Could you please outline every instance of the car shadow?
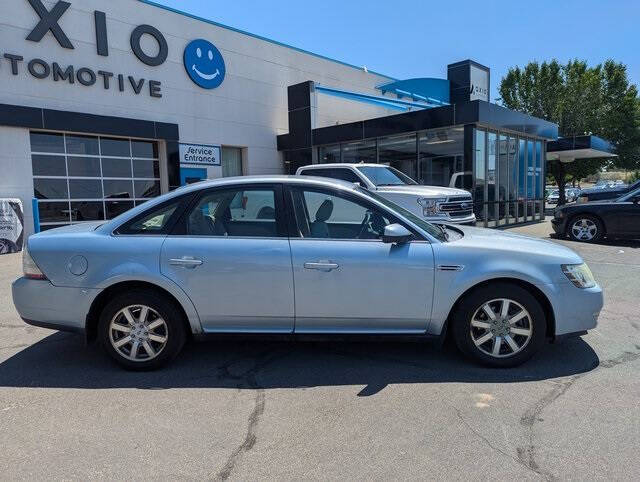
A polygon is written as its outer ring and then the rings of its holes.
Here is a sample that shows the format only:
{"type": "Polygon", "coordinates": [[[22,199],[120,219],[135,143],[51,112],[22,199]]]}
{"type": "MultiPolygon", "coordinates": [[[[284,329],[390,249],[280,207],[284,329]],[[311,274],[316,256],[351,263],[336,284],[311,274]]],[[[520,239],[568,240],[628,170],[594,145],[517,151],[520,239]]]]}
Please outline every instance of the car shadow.
{"type": "MultiPolygon", "coordinates": [[[[606,246],[627,248],[636,249],[640,248],[640,239],[637,240],[633,239],[615,239],[611,240],[605,239],[597,243],[593,243],[590,245],[602,246],[606,246]]],[[[589,244],[571,240],[567,237],[559,235],[555,233],[550,233],[549,238],[560,241],[566,241],[567,243],[580,244],[589,244]]]]}
{"type": "Polygon", "coordinates": [[[56,333],[26,348],[0,364],[0,387],[99,389],[126,388],[150,389],[193,388],[301,388],[326,386],[365,385],[359,396],[373,395],[391,384],[434,384],[450,382],[485,383],[506,383],[543,380],[580,374],[595,369],[600,363],[598,356],[586,342],[579,338],[544,347],[536,357],[522,366],[510,369],[493,369],[477,366],[462,358],[452,346],[439,347],[429,343],[372,342],[368,343],[340,342],[268,342],[239,340],[220,342],[189,343],[179,357],[164,369],[151,372],[128,372],[121,369],[96,345],[85,346],[82,338],[71,334],[56,333]]]}

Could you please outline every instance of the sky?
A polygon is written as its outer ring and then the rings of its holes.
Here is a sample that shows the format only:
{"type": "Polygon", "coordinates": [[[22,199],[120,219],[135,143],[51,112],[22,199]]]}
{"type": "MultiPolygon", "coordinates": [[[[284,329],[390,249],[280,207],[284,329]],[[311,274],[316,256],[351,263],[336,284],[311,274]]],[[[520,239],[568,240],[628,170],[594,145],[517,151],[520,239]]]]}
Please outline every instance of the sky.
{"type": "Polygon", "coordinates": [[[593,66],[610,58],[627,65],[630,81],[640,85],[640,0],[536,0],[520,1],[485,0],[481,1],[457,0],[453,1],[409,0],[384,1],[374,0],[327,0],[312,2],[293,0],[250,1],[246,0],[155,0],[165,5],[319,54],[400,79],[419,77],[446,78],[446,65],[469,58],[491,68],[491,102],[497,100],[499,83],[510,67],[523,66],[530,61],[583,59],[593,66]]]}

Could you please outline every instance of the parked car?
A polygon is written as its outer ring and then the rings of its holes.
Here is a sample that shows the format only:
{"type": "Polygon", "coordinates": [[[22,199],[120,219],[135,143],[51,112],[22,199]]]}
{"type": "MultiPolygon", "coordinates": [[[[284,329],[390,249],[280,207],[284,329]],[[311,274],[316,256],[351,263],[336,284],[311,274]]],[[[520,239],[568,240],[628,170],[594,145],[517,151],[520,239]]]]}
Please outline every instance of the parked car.
{"type": "Polygon", "coordinates": [[[576,241],[589,242],[599,242],[605,237],[610,239],[623,238],[640,238],[640,188],[634,191],[626,194],[614,200],[595,201],[562,206],[556,210],[552,222],[553,230],[560,235],[565,235],[576,241]]]}
{"type": "Polygon", "coordinates": [[[362,187],[396,203],[420,217],[430,222],[442,222],[475,225],[476,219],[471,193],[461,189],[446,187],[421,185],[411,178],[397,169],[381,164],[372,164],[362,163],[358,164],[336,163],[332,164],[319,164],[301,167],[296,174],[306,176],[316,176],[342,180],[354,183],[359,183],[362,187]]]}
{"type": "MultiPolygon", "coordinates": [[[[569,203],[575,202],[581,190],[574,188],[565,188],[565,194],[566,202],[569,203]]],[[[555,189],[549,193],[547,197],[546,202],[549,206],[557,205],[559,201],[559,189],[555,189]]]]}
{"type": "Polygon", "coordinates": [[[578,198],[578,202],[582,203],[586,202],[612,199],[616,199],[623,195],[634,191],[640,188],[640,181],[637,181],[631,185],[625,185],[601,188],[591,188],[582,190],[578,198]]]}
{"type": "Polygon", "coordinates": [[[596,326],[604,295],[583,260],[572,250],[550,242],[491,230],[447,224],[435,226],[374,192],[350,183],[299,176],[261,176],[205,181],[172,191],[107,222],[89,222],[51,230],[30,237],[24,257],[24,276],[12,284],[14,305],[28,324],[61,330],[83,332],[90,341],[97,338],[116,361],[128,369],[154,369],[178,355],[187,338],[237,334],[410,336],[423,339],[451,334],[461,351],[477,361],[491,366],[506,367],[521,364],[541,348],[545,341],[579,335],[596,326]]]}

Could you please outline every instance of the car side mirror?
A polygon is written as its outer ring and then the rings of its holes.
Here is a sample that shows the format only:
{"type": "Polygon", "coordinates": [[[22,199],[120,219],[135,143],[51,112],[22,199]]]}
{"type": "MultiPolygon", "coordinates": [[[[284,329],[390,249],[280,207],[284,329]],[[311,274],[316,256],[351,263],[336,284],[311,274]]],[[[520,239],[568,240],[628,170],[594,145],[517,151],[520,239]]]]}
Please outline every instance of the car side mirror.
{"type": "Polygon", "coordinates": [[[403,244],[408,242],[412,240],[413,235],[408,229],[401,225],[396,223],[397,224],[391,224],[386,226],[382,238],[382,242],[389,244],[403,244]]]}

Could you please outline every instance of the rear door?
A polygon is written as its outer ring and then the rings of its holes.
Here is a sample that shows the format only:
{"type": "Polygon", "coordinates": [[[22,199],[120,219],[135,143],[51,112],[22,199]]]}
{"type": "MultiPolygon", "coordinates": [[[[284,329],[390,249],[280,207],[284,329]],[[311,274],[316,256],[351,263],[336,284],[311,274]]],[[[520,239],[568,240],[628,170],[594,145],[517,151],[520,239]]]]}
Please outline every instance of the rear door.
{"type": "Polygon", "coordinates": [[[290,250],[283,206],[282,189],[280,185],[253,184],[249,185],[218,188],[204,191],[195,199],[163,246],[161,256],[161,272],[182,287],[194,303],[200,317],[205,332],[266,332],[287,333],[293,331],[294,311],[293,281],[290,250]]]}

